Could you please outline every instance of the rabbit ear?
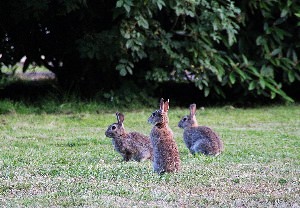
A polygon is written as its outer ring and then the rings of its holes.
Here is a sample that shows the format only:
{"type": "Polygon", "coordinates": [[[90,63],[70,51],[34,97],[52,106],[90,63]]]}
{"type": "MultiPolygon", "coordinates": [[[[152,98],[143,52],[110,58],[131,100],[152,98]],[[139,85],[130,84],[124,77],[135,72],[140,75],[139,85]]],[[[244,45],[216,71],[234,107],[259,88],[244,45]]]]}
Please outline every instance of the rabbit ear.
{"type": "Polygon", "coordinates": [[[165,99],[161,98],[160,103],[160,110],[163,111],[164,111],[164,100],[165,99]]]}
{"type": "Polygon", "coordinates": [[[116,112],[117,120],[119,124],[122,124],[124,121],[124,115],[122,113],[116,112]]]}
{"type": "Polygon", "coordinates": [[[168,112],[169,108],[169,98],[164,104],[164,111],[167,112],[168,112]]]}
{"type": "Polygon", "coordinates": [[[196,104],[191,104],[190,107],[190,116],[193,116],[191,117],[195,116],[196,112],[196,104]]]}

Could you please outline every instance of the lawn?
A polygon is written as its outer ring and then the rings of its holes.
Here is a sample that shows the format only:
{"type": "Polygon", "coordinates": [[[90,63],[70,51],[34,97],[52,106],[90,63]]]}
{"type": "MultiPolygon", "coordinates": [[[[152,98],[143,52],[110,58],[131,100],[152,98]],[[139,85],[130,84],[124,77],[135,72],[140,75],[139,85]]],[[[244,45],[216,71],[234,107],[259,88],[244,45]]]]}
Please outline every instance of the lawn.
{"type": "MultiPolygon", "coordinates": [[[[152,171],[152,165],[150,161],[140,163],[136,162],[122,162],[119,154],[112,148],[111,139],[105,137],[104,133],[108,125],[116,121],[114,110],[96,109],[63,111],[55,113],[40,112],[30,113],[30,109],[14,110],[2,110],[0,117],[0,207],[186,207],[300,207],[300,105],[295,105],[251,108],[246,109],[225,107],[213,108],[206,108],[197,112],[198,124],[210,126],[219,133],[225,144],[225,152],[217,157],[208,157],[200,155],[193,157],[184,145],[182,138],[183,130],[178,128],[177,124],[181,117],[188,113],[188,109],[170,107],[169,114],[170,124],[180,151],[182,171],[178,173],[159,176],[152,171]]],[[[148,135],[152,127],[147,122],[148,117],[154,109],[139,108],[138,110],[125,110],[125,128],[129,131],[138,131],[148,135]]]]}

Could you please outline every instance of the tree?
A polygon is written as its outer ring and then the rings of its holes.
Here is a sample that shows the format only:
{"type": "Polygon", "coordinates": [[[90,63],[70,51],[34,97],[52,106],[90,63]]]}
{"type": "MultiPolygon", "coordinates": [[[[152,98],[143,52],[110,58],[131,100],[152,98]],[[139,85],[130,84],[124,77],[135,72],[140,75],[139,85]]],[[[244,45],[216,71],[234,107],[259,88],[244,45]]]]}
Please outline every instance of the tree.
{"type": "Polygon", "coordinates": [[[158,83],[169,82],[182,83],[186,82],[194,84],[205,96],[217,94],[225,98],[232,89],[237,89],[245,95],[249,94],[262,95],[273,98],[277,95],[286,100],[293,100],[281,89],[283,85],[289,84],[300,80],[299,74],[300,68],[298,58],[300,41],[299,34],[299,1],[266,1],[198,0],[150,0],[145,1],[129,0],[108,1],[78,0],[67,1],[55,0],[24,1],[18,0],[0,2],[0,12],[1,64],[14,65],[22,56],[27,55],[24,71],[32,63],[46,66],[57,75],[60,85],[67,89],[80,87],[86,93],[93,94],[99,89],[105,90],[118,89],[124,80],[131,80],[137,85],[154,82],[158,83]]]}

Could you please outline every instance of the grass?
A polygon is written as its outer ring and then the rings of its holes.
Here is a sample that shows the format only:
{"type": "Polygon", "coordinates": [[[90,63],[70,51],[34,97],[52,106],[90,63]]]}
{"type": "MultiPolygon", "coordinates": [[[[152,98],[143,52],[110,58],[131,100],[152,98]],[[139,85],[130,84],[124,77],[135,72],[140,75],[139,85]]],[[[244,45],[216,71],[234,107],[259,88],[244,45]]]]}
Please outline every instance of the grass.
{"type": "MultiPolygon", "coordinates": [[[[182,166],[182,172],[175,174],[167,174],[159,176],[152,172],[152,164],[148,162],[139,163],[135,162],[121,163],[121,158],[113,149],[110,139],[105,137],[104,132],[109,124],[116,121],[114,114],[115,109],[111,110],[92,104],[76,109],[75,104],[67,104],[61,107],[55,108],[58,112],[37,109],[3,100],[0,104],[1,113],[0,118],[0,207],[7,207],[192,207],[300,207],[300,165],[300,110],[299,105],[263,107],[249,109],[207,108],[203,111],[198,111],[197,117],[200,124],[210,126],[220,134],[225,144],[225,152],[218,157],[192,156],[185,147],[182,138],[182,130],[177,127],[177,123],[182,116],[188,113],[188,109],[171,108],[169,114],[171,127],[180,151],[182,166]]],[[[148,135],[152,127],[145,121],[154,109],[139,108],[139,110],[123,110],[125,117],[125,126],[128,131],[139,131],[148,135]]]]}

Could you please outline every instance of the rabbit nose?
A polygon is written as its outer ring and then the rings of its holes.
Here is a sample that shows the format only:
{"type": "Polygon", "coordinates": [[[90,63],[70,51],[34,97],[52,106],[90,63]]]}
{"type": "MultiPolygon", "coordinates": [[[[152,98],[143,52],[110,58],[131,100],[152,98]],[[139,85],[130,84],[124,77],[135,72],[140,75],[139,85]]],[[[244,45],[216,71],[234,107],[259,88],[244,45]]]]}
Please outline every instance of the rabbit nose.
{"type": "Polygon", "coordinates": [[[108,138],[110,135],[111,135],[109,131],[106,131],[105,134],[108,138]]]}

